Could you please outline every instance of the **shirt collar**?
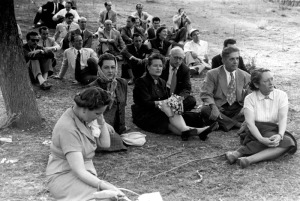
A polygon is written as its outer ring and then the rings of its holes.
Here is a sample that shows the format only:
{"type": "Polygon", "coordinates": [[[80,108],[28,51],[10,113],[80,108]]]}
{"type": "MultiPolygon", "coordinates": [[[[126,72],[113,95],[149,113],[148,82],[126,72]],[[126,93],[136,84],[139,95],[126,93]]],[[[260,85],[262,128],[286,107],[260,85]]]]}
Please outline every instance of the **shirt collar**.
{"type": "MultiPolygon", "coordinates": [[[[223,67],[225,71],[226,75],[230,77],[230,72],[226,70],[225,65],[223,67]]],[[[236,71],[236,70],[235,70],[232,72],[234,77],[235,79],[236,71]]]]}
{"type": "MultiPolygon", "coordinates": [[[[266,96],[261,93],[259,89],[257,92],[258,99],[261,100],[259,101],[266,99],[267,99],[266,96]]],[[[272,91],[268,96],[269,98],[268,99],[274,100],[274,91],[272,91]]]]}
{"type": "MultiPolygon", "coordinates": [[[[174,67],[170,64],[169,63],[170,69],[171,70],[173,70],[174,67]]],[[[175,68],[176,70],[177,71],[179,67],[179,66],[175,68]]]]}

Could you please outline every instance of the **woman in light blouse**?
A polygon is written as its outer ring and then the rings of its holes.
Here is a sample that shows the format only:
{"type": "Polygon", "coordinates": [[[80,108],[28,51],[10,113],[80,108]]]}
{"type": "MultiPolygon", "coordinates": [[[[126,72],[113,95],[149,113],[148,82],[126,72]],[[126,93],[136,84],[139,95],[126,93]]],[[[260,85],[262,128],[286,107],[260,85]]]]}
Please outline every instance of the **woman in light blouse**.
{"type": "Polygon", "coordinates": [[[273,74],[267,69],[259,68],[252,71],[251,78],[250,87],[253,92],[246,97],[244,103],[244,110],[245,120],[247,124],[248,130],[246,131],[246,135],[242,143],[244,145],[235,151],[226,153],[226,157],[230,164],[237,162],[241,168],[246,168],[251,164],[266,160],[274,159],[289,151],[290,153],[294,153],[297,149],[297,143],[293,136],[288,132],[286,130],[287,125],[288,103],[288,98],[286,93],[274,87],[273,74]]]}
{"type": "Polygon", "coordinates": [[[51,152],[48,163],[46,173],[48,181],[48,187],[50,192],[55,199],[59,201],[78,201],[95,199],[99,199],[108,201],[120,198],[125,198],[125,195],[115,186],[97,177],[97,173],[92,161],[97,146],[110,147],[110,138],[107,126],[103,117],[103,113],[111,101],[110,95],[105,91],[98,87],[91,87],[76,95],[74,99],[76,104],[71,108],[67,109],[57,122],[53,130],[52,139],[52,143],[50,148],[51,152]]]}

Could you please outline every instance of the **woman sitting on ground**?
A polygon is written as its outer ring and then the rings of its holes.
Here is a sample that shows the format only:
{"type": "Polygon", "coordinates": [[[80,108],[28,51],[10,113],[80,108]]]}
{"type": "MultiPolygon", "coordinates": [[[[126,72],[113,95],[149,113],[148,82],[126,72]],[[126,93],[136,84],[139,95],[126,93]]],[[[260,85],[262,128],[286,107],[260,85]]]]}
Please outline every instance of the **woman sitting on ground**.
{"type": "Polygon", "coordinates": [[[52,137],[51,152],[48,163],[46,173],[48,181],[48,187],[50,192],[57,201],[78,201],[94,199],[109,200],[115,200],[116,198],[126,196],[117,188],[111,184],[98,178],[92,159],[94,156],[97,145],[104,147],[110,147],[110,141],[109,132],[103,116],[103,113],[111,101],[110,94],[98,87],[91,87],[76,95],[74,99],[75,105],[71,108],[67,109],[57,122],[54,128],[52,137]]]}
{"type": "Polygon", "coordinates": [[[105,53],[99,57],[98,66],[99,64],[97,79],[88,86],[97,86],[109,92],[110,92],[111,96],[113,100],[104,113],[104,116],[107,123],[109,131],[111,135],[111,147],[108,149],[101,149],[99,150],[112,151],[125,150],[127,149],[123,144],[121,137],[117,134],[122,134],[127,130],[125,124],[125,108],[127,100],[127,81],[121,78],[117,78],[118,68],[117,61],[115,56],[109,53],[105,53]]]}
{"type": "Polygon", "coordinates": [[[250,87],[253,92],[246,97],[244,103],[244,114],[248,129],[246,132],[246,136],[243,140],[243,146],[235,151],[226,153],[226,157],[230,164],[237,162],[240,167],[245,168],[251,164],[266,160],[275,159],[288,151],[293,154],[297,149],[297,143],[293,136],[287,131],[286,132],[288,108],[288,98],[286,93],[278,89],[274,89],[273,77],[269,69],[258,68],[252,72],[251,77],[250,87]]]}
{"type": "Polygon", "coordinates": [[[156,38],[152,39],[149,40],[147,44],[150,50],[151,49],[152,49],[154,53],[159,53],[163,55],[165,57],[169,57],[170,51],[172,47],[172,44],[168,41],[166,40],[168,32],[168,31],[167,27],[160,27],[159,29],[158,27],[156,34],[156,38]]]}
{"type": "MultiPolygon", "coordinates": [[[[135,86],[133,90],[133,97],[134,105],[132,105],[132,113],[133,121],[136,125],[142,129],[150,132],[162,134],[167,133],[170,131],[177,135],[181,135],[182,140],[187,141],[189,136],[194,135],[198,135],[202,141],[207,138],[208,133],[217,128],[217,124],[213,124],[211,127],[198,128],[187,126],[183,116],[174,113],[171,109],[167,104],[165,100],[169,98],[169,96],[165,81],[160,78],[164,65],[164,57],[159,54],[152,54],[148,59],[148,64],[145,75],[137,79],[135,86]]],[[[194,113],[194,118],[199,118],[199,113],[194,113]]]]}

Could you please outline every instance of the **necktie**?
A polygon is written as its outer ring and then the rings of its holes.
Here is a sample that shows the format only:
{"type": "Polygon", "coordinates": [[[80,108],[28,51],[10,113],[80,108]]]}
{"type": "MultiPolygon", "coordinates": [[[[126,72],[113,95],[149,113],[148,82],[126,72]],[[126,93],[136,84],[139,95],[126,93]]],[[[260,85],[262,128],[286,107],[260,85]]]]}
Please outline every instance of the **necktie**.
{"type": "Polygon", "coordinates": [[[173,94],[176,88],[177,82],[177,77],[176,73],[177,69],[175,68],[172,69],[173,73],[170,87],[170,94],[173,94]]]}
{"type": "Polygon", "coordinates": [[[264,100],[265,99],[270,99],[270,97],[269,96],[265,96],[264,100]]]}
{"type": "Polygon", "coordinates": [[[79,50],[78,50],[76,59],[75,64],[75,79],[80,82],[80,78],[81,68],[80,59],[81,55],[79,50]]]}
{"type": "Polygon", "coordinates": [[[228,86],[228,91],[226,96],[227,98],[227,102],[230,104],[228,105],[232,105],[236,100],[236,85],[234,77],[232,72],[230,72],[230,76],[231,78],[230,82],[228,86]]]}
{"type": "Polygon", "coordinates": [[[67,32],[69,32],[70,26],[69,24],[67,27],[67,32]]]}
{"type": "Polygon", "coordinates": [[[108,20],[109,18],[108,13],[110,12],[107,12],[106,15],[105,20],[108,20]]]}
{"type": "Polygon", "coordinates": [[[46,47],[46,40],[43,40],[43,47],[46,47]]]}
{"type": "Polygon", "coordinates": [[[83,38],[84,36],[84,31],[81,32],[82,40],[85,39],[83,38]]]}

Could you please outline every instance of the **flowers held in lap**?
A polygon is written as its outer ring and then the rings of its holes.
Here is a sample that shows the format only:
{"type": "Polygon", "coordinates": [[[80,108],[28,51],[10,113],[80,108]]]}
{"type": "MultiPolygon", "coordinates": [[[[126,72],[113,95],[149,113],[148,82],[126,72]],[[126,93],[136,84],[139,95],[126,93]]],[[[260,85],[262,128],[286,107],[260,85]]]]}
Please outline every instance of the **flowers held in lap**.
{"type": "Polygon", "coordinates": [[[167,99],[159,102],[158,106],[162,111],[167,112],[164,110],[168,110],[170,111],[166,113],[171,113],[169,112],[173,113],[167,116],[174,116],[174,114],[181,115],[182,115],[183,111],[183,97],[179,96],[175,94],[173,94],[167,99]],[[164,108],[164,106],[166,106],[169,108],[164,108]]]}

